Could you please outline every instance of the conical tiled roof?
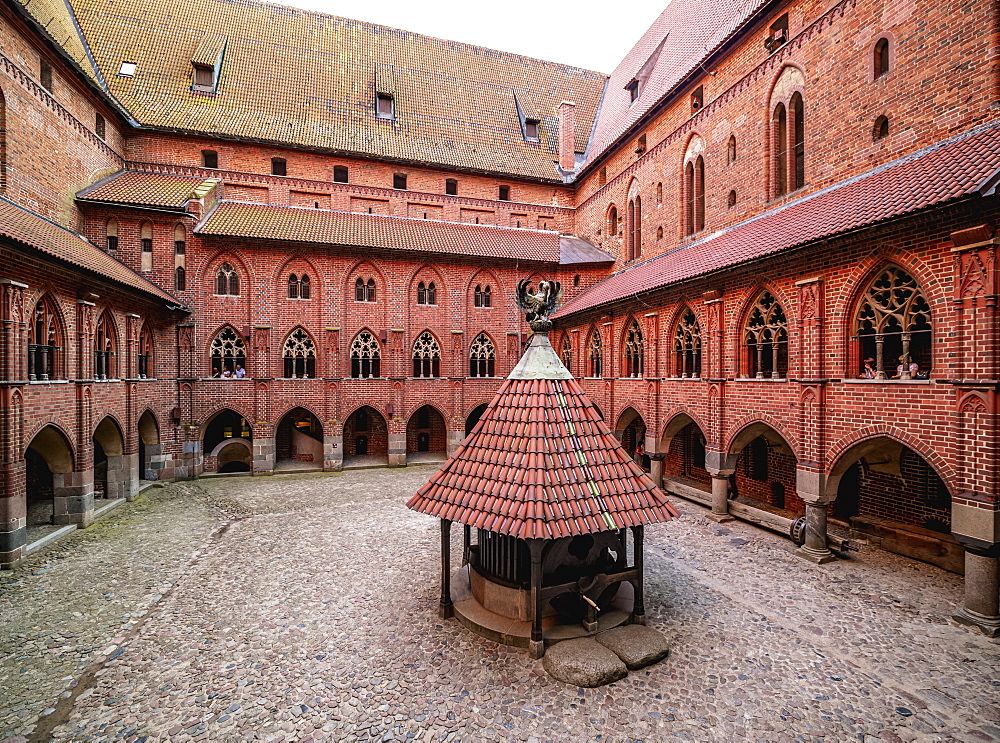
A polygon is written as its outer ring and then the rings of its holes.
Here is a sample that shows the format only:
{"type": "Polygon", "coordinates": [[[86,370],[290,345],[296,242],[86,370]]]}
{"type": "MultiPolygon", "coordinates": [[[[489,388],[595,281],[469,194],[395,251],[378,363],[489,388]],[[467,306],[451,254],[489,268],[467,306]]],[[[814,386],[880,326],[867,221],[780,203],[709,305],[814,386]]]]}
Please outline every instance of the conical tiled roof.
{"type": "Polygon", "coordinates": [[[581,387],[561,363],[544,333],[535,333],[521,361],[499,391],[468,438],[407,504],[412,510],[518,538],[558,538],[665,521],[679,515],[648,476],[634,463],[602,420],[581,387]]]}

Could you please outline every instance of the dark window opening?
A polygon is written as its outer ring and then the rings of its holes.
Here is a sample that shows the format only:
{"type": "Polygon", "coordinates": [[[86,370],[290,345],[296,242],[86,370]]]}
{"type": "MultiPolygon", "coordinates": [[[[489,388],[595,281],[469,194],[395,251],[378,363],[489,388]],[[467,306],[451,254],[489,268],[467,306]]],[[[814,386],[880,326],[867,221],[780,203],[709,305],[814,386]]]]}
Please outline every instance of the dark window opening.
{"type": "Polygon", "coordinates": [[[457,195],[457,179],[446,179],[445,184],[446,195],[457,195]]]}
{"type": "Polygon", "coordinates": [[[640,92],[640,84],[639,80],[634,79],[625,86],[630,96],[630,102],[636,101],[639,96],[640,92]]]}
{"type": "Polygon", "coordinates": [[[874,49],[873,66],[874,79],[878,79],[889,72],[890,52],[889,43],[886,38],[881,38],[875,45],[874,49]]]}
{"type": "Polygon", "coordinates": [[[341,183],[348,183],[348,170],[347,166],[335,166],[333,173],[334,173],[333,178],[334,182],[341,183]]]}
{"type": "Polygon", "coordinates": [[[215,79],[214,67],[204,65],[194,64],[194,81],[193,86],[196,90],[211,91],[214,89],[215,79]]]}
{"type": "Polygon", "coordinates": [[[184,267],[177,267],[175,270],[175,289],[178,291],[186,291],[186,273],[184,267]]]}
{"type": "Polygon", "coordinates": [[[107,248],[109,252],[117,251],[118,246],[118,239],[117,235],[107,235],[107,248]]]}
{"type": "Polygon", "coordinates": [[[53,86],[53,80],[52,67],[45,59],[41,59],[40,62],[39,79],[40,83],[47,91],[52,92],[53,86]]]}
{"type": "Polygon", "coordinates": [[[645,152],[647,148],[647,139],[645,134],[643,134],[638,137],[635,150],[636,154],[641,154],[645,152]]]}
{"type": "Polygon", "coordinates": [[[394,119],[394,99],[392,95],[379,93],[376,98],[376,117],[384,119],[394,119]]]}
{"type": "Polygon", "coordinates": [[[477,285],[475,289],[474,298],[474,306],[487,308],[492,306],[492,302],[491,289],[490,285],[477,285]]]}
{"type": "Polygon", "coordinates": [[[407,175],[403,173],[395,173],[393,176],[393,188],[403,190],[407,189],[407,175]]]}
{"type": "Polygon", "coordinates": [[[534,119],[525,119],[525,138],[530,141],[539,141],[539,121],[534,119]]]}
{"type": "Polygon", "coordinates": [[[703,86],[699,86],[691,93],[691,109],[692,113],[696,112],[704,106],[704,93],[703,86]]]}
{"type": "Polygon", "coordinates": [[[786,43],[788,38],[788,16],[787,13],[779,17],[770,27],[770,34],[764,43],[768,51],[772,53],[786,43]]]}
{"type": "Polygon", "coordinates": [[[152,238],[141,238],[141,248],[142,252],[147,253],[152,253],[152,238]]]}
{"type": "Polygon", "coordinates": [[[745,461],[745,474],[748,478],[756,481],[765,482],[768,480],[768,461],[769,445],[766,439],[762,436],[754,439],[749,445],[748,455],[745,461]]]}
{"type": "Polygon", "coordinates": [[[106,136],[106,120],[99,112],[95,118],[95,133],[100,140],[105,140],[106,136]]]}
{"type": "Polygon", "coordinates": [[[217,151],[211,150],[201,150],[202,162],[202,167],[217,169],[219,166],[219,160],[217,151]]]}
{"type": "Polygon", "coordinates": [[[287,174],[287,161],[283,158],[271,158],[271,175],[286,176],[287,174]]]}
{"type": "Polygon", "coordinates": [[[737,142],[735,136],[731,135],[728,141],[727,152],[727,163],[732,163],[736,161],[737,157],[737,142]]]}
{"type": "Polygon", "coordinates": [[[728,195],[727,200],[727,207],[731,208],[735,206],[737,202],[737,195],[735,190],[731,190],[728,195]]]}
{"type": "Polygon", "coordinates": [[[510,186],[506,185],[501,185],[498,190],[499,192],[498,196],[499,200],[507,201],[510,200],[510,186]]]}
{"type": "Polygon", "coordinates": [[[889,133],[889,118],[883,115],[877,118],[873,130],[873,139],[877,141],[888,137],[889,133]]]}

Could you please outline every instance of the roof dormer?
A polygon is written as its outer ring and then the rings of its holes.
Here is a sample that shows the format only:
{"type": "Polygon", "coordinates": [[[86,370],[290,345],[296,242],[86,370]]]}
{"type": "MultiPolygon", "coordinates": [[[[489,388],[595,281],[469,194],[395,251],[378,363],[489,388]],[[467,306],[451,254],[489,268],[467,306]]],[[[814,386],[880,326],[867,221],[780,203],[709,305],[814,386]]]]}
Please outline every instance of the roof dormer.
{"type": "Polygon", "coordinates": [[[200,92],[217,93],[220,74],[228,39],[225,35],[217,34],[204,37],[194,52],[191,61],[193,69],[192,89],[200,92]]]}

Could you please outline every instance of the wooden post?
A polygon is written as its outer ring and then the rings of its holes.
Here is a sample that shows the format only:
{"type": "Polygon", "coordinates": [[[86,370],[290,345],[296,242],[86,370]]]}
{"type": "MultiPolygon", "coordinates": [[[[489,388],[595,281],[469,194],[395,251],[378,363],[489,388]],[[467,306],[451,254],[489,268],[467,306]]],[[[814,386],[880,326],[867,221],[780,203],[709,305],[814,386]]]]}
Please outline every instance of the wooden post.
{"type": "Polygon", "coordinates": [[[634,602],[631,623],[642,625],[646,624],[644,605],[643,573],[644,569],[643,560],[643,546],[644,528],[641,524],[632,528],[633,540],[634,564],[637,576],[634,586],[634,602]]]}
{"type": "Polygon", "coordinates": [[[530,539],[529,544],[531,559],[531,575],[530,580],[531,602],[533,608],[531,638],[529,645],[529,652],[531,657],[537,659],[544,655],[544,641],[542,627],[541,589],[542,585],[542,552],[544,544],[543,540],[537,539],[530,539]]]}
{"type": "Polygon", "coordinates": [[[464,527],[464,543],[462,561],[462,567],[470,563],[471,541],[471,528],[467,523],[464,527]]]}
{"type": "Polygon", "coordinates": [[[450,534],[451,520],[441,519],[441,554],[442,560],[441,593],[439,614],[442,619],[452,618],[454,613],[450,591],[450,534]]]}

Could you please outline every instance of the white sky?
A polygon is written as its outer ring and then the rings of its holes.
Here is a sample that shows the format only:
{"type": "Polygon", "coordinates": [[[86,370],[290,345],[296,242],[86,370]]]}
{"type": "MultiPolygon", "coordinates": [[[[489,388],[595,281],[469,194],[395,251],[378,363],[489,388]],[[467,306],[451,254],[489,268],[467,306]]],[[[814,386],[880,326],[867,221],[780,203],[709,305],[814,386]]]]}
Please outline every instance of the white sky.
{"type": "Polygon", "coordinates": [[[280,4],[309,9],[500,50],[567,64],[610,74],[618,63],[667,5],[668,0],[625,0],[618,12],[609,12],[608,2],[540,2],[529,0],[378,0],[361,3],[354,0],[269,0],[280,4]]]}

